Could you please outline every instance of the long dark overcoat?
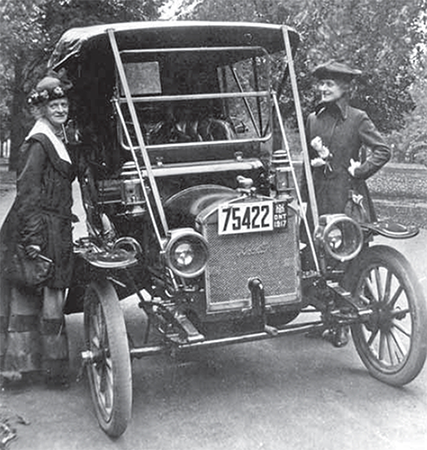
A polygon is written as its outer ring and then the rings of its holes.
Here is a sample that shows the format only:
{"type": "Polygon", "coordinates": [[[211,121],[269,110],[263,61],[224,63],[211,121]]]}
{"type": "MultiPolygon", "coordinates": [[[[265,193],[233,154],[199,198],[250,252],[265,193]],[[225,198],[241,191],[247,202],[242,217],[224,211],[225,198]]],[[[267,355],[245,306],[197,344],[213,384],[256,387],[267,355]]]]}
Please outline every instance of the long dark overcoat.
{"type": "Polygon", "coordinates": [[[36,244],[40,246],[43,254],[54,261],[54,273],[47,286],[60,289],[68,287],[71,279],[73,254],[71,209],[72,203],[72,189],[71,185],[75,175],[72,164],[60,158],[53,145],[46,135],[37,133],[23,143],[20,150],[19,166],[17,172],[17,194],[15,200],[0,232],[1,266],[2,270],[6,269],[12,253],[17,243],[25,245],[36,244]]]}
{"type": "MultiPolygon", "coordinates": [[[[343,213],[347,202],[350,189],[357,189],[365,198],[365,207],[369,215],[370,221],[377,220],[365,181],[365,180],[375,173],[390,159],[391,153],[389,148],[371,120],[365,112],[350,106],[345,98],[329,105],[322,105],[314,112],[309,115],[307,122],[307,138],[311,160],[319,155],[310,145],[311,140],[318,136],[322,139],[324,145],[328,147],[331,153],[331,157],[326,166],[312,168],[313,178],[318,206],[319,214],[334,213],[343,213]],[[355,170],[354,178],[349,173],[350,159],[362,162],[361,166],[355,170]],[[365,159],[360,154],[362,148],[369,148],[370,153],[365,159]]],[[[307,200],[307,191],[304,178],[303,180],[303,192],[304,200],[307,200]]]]}

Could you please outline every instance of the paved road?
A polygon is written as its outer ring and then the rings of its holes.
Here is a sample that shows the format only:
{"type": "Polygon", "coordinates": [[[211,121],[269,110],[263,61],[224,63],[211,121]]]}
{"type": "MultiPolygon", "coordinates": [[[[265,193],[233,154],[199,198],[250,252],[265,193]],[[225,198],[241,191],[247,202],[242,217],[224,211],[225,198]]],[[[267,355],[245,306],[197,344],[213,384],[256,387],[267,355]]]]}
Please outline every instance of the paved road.
{"type": "MultiPolygon", "coordinates": [[[[18,437],[10,446],[10,450],[107,450],[111,449],[130,450],[142,449],[153,450],[350,450],[425,450],[427,446],[427,369],[414,381],[403,388],[394,388],[379,382],[369,376],[351,344],[341,349],[336,349],[326,342],[300,336],[194,352],[184,358],[172,359],[164,355],[133,361],[134,404],[132,420],[125,435],[113,442],[98,428],[86,379],[79,383],[73,383],[68,391],[49,390],[38,385],[11,391],[3,391],[1,396],[0,417],[8,414],[17,429],[18,437]],[[18,423],[17,414],[29,422],[26,426],[18,423]]],[[[427,293],[427,230],[418,236],[410,241],[395,243],[412,262],[427,293]]],[[[78,370],[78,355],[82,348],[82,315],[67,316],[73,374],[78,370]]],[[[135,299],[129,298],[123,305],[127,316],[135,316],[135,299]]],[[[11,193],[1,196],[0,214],[1,218],[11,202],[11,193]]]]}

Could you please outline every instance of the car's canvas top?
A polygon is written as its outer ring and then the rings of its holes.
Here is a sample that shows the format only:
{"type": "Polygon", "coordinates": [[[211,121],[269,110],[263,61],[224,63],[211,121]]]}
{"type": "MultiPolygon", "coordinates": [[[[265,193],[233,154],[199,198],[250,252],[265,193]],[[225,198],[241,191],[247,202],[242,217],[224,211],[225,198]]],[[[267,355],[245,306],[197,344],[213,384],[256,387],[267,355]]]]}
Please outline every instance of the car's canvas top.
{"type": "Polygon", "coordinates": [[[294,49],[298,45],[299,37],[295,31],[287,26],[258,23],[232,22],[164,21],[150,22],[136,22],[107,24],[71,29],[64,33],[56,46],[49,63],[49,67],[58,68],[66,63],[70,58],[89,55],[94,51],[98,53],[110,53],[107,29],[114,29],[119,49],[124,50],[139,48],[143,49],[154,48],[209,47],[234,46],[263,46],[269,53],[284,49],[283,27],[289,31],[291,44],[294,49]]]}

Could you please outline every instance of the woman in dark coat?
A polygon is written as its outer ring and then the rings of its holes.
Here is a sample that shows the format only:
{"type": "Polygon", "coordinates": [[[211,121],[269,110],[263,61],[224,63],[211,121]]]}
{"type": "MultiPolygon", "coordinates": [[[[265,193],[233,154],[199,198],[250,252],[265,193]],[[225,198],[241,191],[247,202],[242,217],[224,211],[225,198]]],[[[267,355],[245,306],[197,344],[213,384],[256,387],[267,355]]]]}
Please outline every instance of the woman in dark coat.
{"type": "Polygon", "coordinates": [[[332,60],[319,66],[314,70],[313,74],[318,80],[318,87],[320,95],[320,103],[314,112],[309,115],[307,122],[307,137],[319,215],[345,212],[349,197],[351,193],[363,195],[362,204],[367,216],[358,219],[371,222],[375,221],[376,217],[365,181],[376,172],[390,159],[391,153],[389,148],[366,113],[349,105],[348,93],[351,80],[362,72],[332,60]],[[365,158],[360,154],[362,149],[370,148],[370,155],[365,158]]]}
{"type": "Polygon", "coordinates": [[[63,310],[65,289],[69,286],[72,272],[72,223],[71,219],[72,193],[71,185],[75,176],[73,166],[63,140],[64,125],[67,120],[69,107],[66,91],[69,87],[55,76],[49,76],[41,80],[28,101],[39,112],[39,118],[21,147],[17,175],[17,195],[0,233],[1,281],[0,304],[1,374],[3,379],[14,381],[40,373],[45,374],[48,382],[66,383],[68,374],[68,347],[63,310]],[[53,274],[43,287],[23,287],[10,281],[7,276],[12,256],[18,244],[24,247],[28,258],[36,258],[40,253],[54,261],[53,274]]]}

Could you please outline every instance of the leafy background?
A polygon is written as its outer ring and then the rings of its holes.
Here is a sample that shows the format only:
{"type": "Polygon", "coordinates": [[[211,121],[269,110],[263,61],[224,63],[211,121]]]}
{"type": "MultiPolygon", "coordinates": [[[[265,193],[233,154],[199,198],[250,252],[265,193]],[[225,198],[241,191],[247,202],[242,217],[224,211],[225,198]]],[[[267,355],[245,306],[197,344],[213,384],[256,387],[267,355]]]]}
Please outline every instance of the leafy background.
{"type": "MultiPolygon", "coordinates": [[[[301,34],[302,40],[296,60],[297,75],[304,114],[312,109],[316,100],[310,73],[314,66],[332,57],[362,69],[363,75],[353,90],[352,99],[353,104],[366,110],[379,129],[385,134],[393,149],[393,160],[408,162],[427,162],[427,49],[427,0],[32,0],[0,0],[0,141],[10,138],[12,142],[10,168],[14,167],[15,153],[31,123],[31,119],[25,107],[25,100],[34,82],[42,76],[46,62],[56,42],[64,31],[72,27],[137,20],[185,20],[244,21],[288,24],[301,34]]],[[[284,99],[281,106],[285,116],[291,107],[284,99]]],[[[288,126],[292,129],[294,123],[290,120],[288,126]]]]}

